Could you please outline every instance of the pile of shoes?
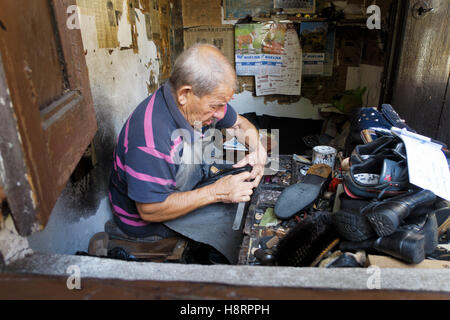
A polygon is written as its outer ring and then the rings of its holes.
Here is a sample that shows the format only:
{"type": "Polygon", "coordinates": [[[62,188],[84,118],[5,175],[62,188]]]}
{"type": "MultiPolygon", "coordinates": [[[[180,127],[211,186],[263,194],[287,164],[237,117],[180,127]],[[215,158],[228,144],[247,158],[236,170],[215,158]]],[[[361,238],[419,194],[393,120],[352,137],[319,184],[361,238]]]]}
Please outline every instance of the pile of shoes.
{"type": "Polygon", "coordinates": [[[349,169],[343,173],[343,180],[344,192],[339,196],[341,205],[339,210],[333,214],[333,223],[339,234],[343,239],[340,244],[340,250],[373,250],[402,260],[409,263],[419,263],[435,251],[438,244],[438,224],[435,213],[444,202],[431,191],[422,189],[409,183],[406,151],[403,142],[397,137],[390,135],[384,135],[364,144],[356,146],[350,156],[349,163],[349,169]]]}
{"type": "MultiPolygon", "coordinates": [[[[259,242],[253,241],[260,247],[253,247],[254,251],[249,251],[260,265],[331,268],[348,267],[366,267],[372,263],[370,254],[389,256],[411,264],[418,264],[425,259],[450,260],[450,202],[444,200],[431,191],[419,187],[410,183],[408,168],[408,157],[405,144],[393,127],[415,132],[399,116],[390,105],[383,105],[379,111],[373,108],[361,108],[356,111],[346,143],[345,150],[340,149],[337,155],[340,166],[333,167],[323,164],[311,164],[300,181],[291,184],[280,191],[272,212],[287,233],[277,237],[277,244],[268,250],[259,242]],[[348,145],[353,147],[347,152],[348,145]]],[[[430,139],[434,142],[440,144],[450,166],[450,153],[443,143],[430,139]]]]}

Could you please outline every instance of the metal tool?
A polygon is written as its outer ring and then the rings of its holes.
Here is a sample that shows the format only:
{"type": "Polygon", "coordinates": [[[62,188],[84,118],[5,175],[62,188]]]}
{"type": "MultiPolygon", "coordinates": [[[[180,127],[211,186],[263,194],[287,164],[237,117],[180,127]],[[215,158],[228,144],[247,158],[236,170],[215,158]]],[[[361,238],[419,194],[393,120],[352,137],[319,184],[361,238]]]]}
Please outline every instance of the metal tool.
{"type": "Polygon", "coordinates": [[[245,202],[240,202],[238,205],[234,221],[232,228],[234,230],[239,230],[241,226],[242,221],[245,207],[245,202]]]}

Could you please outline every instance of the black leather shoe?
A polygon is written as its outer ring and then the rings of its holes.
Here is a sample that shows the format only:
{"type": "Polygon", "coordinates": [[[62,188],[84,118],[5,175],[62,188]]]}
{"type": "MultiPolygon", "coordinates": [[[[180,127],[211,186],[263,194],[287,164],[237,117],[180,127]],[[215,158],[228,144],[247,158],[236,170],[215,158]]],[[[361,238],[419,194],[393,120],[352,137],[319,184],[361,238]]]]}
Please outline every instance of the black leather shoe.
{"type": "Polygon", "coordinates": [[[385,155],[392,154],[397,144],[401,143],[400,139],[394,136],[382,136],[369,143],[365,144],[357,145],[353,151],[350,158],[350,164],[356,164],[361,163],[368,159],[368,158],[373,157],[377,155],[385,155]]]}
{"type": "Polygon", "coordinates": [[[373,249],[409,263],[417,264],[424,260],[427,254],[432,253],[436,247],[437,243],[437,224],[435,215],[433,213],[422,216],[410,224],[401,226],[398,230],[391,235],[374,239],[358,242],[341,242],[340,248],[342,250],[373,249]]]}
{"type": "Polygon", "coordinates": [[[398,228],[397,231],[412,231],[418,233],[423,234],[425,238],[424,249],[426,255],[431,254],[436,248],[438,244],[438,227],[437,218],[435,212],[437,211],[433,211],[428,214],[421,216],[414,217],[410,217],[405,220],[405,223],[398,228]]]}
{"type": "Polygon", "coordinates": [[[239,168],[233,168],[232,165],[234,164],[225,164],[220,166],[216,165],[212,165],[209,170],[210,172],[208,173],[206,178],[198,183],[194,188],[195,189],[209,185],[228,175],[234,175],[239,174],[246,171],[251,172],[253,168],[252,166],[247,164],[246,166],[239,168]]]}
{"type": "Polygon", "coordinates": [[[435,194],[428,190],[419,190],[421,191],[411,193],[377,202],[371,203],[363,209],[363,213],[367,218],[372,227],[378,236],[387,236],[393,234],[406,217],[407,218],[415,207],[427,205],[432,205],[436,198],[435,194]]]}
{"type": "Polygon", "coordinates": [[[369,200],[361,199],[353,199],[349,197],[343,192],[340,196],[341,205],[340,210],[333,214],[332,217],[334,227],[343,238],[350,241],[363,241],[376,236],[376,235],[365,215],[363,214],[361,209],[367,206],[370,202],[369,200]]]}
{"type": "Polygon", "coordinates": [[[398,159],[398,157],[393,157],[387,158],[383,155],[377,155],[367,159],[364,162],[350,165],[350,170],[343,173],[344,187],[345,192],[351,197],[356,198],[376,198],[381,199],[391,197],[405,193],[410,188],[407,163],[405,159],[398,159]]]}

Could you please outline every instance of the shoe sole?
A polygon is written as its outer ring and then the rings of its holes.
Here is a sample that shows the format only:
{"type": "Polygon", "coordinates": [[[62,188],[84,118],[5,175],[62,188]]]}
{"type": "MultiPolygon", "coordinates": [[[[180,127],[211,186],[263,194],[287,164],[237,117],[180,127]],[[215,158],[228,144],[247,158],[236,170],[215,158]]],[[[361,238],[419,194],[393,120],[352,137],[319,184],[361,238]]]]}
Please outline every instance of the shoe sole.
{"type": "Polygon", "coordinates": [[[424,227],[425,243],[424,247],[426,255],[430,254],[434,251],[438,244],[438,228],[437,221],[436,217],[434,213],[433,213],[428,216],[428,219],[424,227]]]}
{"type": "Polygon", "coordinates": [[[421,262],[425,259],[426,255],[425,250],[425,237],[423,237],[423,239],[418,242],[412,241],[405,241],[402,245],[401,251],[402,253],[402,258],[406,260],[408,262],[413,264],[417,264],[421,262]]]}
{"type": "Polygon", "coordinates": [[[399,225],[399,220],[394,214],[390,215],[385,212],[381,213],[376,211],[367,213],[367,218],[372,228],[379,237],[388,236],[394,233],[399,225]]]}
{"type": "Polygon", "coordinates": [[[357,242],[366,240],[375,235],[375,233],[367,219],[359,213],[356,213],[344,211],[337,211],[333,216],[333,221],[335,226],[337,230],[341,236],[348,240],[357,242]]]}
{"type": "MultiPolygon", "coordinates": [[[[380,237],[392,235],[400,225],[401,222],[396,212],[392,210],[380,210],[376,207],[368,210],[367,214],[367,218],[372,227],[377,234],[380,237]]],[[[430,191],[424,190],[417,193],[423,193],[425,198],[420,202],[416,202],[415,206],[425,205],[428,201],[434,201],[435,195],[430,191]]],[[[408,197],[413,197],[416,195],[412,195],[408,197]]],[[[410,214],[408,213],[406,217],[410,214]]]]}

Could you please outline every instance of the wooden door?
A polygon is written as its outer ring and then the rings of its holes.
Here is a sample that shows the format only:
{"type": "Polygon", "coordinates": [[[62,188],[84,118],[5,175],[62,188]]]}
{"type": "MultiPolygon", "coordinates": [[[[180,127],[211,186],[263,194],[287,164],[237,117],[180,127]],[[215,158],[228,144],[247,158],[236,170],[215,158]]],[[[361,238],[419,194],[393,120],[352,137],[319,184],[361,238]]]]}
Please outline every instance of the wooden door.
{"type": "Polygon", "coordinates": [[[450,117],[449,86],[450,64],[450,1],[446,0],[405,0],[403,35],[393,88],[391,96],[391,103],[398,113],[405,119],[407,123],[419,133],[442,141],[450,145],[450,117]]]}
{"type": "Polygon", "coordinates": [[[18,233],[25,236],[45,227],[55,203],[86,148],[92,140],[97,128],[80,30],[69,28],[67,23],[71,13],[69,7],[76,4],[74,0],[0,0],[0,117],[2,124],[0,128],[0,185],[2,179],[5,193],[18,233]]]}

